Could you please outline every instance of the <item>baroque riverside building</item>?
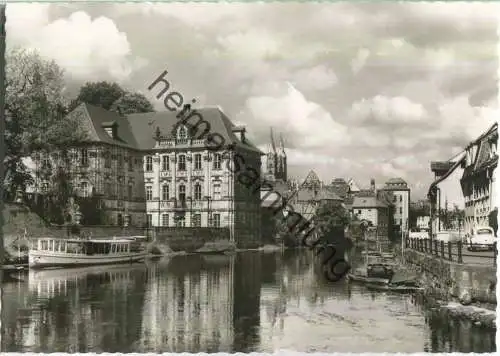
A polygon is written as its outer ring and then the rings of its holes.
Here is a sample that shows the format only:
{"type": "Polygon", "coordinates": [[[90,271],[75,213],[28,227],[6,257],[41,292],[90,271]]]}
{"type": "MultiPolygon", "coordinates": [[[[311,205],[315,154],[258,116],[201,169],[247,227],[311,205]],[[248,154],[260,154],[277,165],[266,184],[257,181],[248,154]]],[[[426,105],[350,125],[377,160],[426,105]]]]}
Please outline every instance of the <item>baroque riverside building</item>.
{"type": "MultiPolygon", "coordinates": [[[[211,132],[220,134],[224,139],[224,146],[218,151],[208,150],[204,141],[191,137],[189,128],[180,124],[174,112],[159,112],[123,115],[87,104],[82,104],[68,115],[77,115],[88,132],[89,140],[80,146],[69,149],[71,158],[70,171],[71,181],[79,196],[98,198],[105,214],[104,224],[116,225],[182,227],[228,227],[232,236],[260,235],[260,189],[240,183],[228,160],[237,154],[244,158],[244,169],[251,168],[260,173],[262,152],[251,143],[245,135],[245,128],[235,126],[219,108],[204,108],[196,110],[210,126],[211,132]],[[229,144],[233,149],[227,151],[229,144]]],[[[35,182],[30,192],[42,193],[49,190],[50,178],[39,173],[49,164],[57,164],[57,153],[32,157],[31,167],[35,182]]]]}

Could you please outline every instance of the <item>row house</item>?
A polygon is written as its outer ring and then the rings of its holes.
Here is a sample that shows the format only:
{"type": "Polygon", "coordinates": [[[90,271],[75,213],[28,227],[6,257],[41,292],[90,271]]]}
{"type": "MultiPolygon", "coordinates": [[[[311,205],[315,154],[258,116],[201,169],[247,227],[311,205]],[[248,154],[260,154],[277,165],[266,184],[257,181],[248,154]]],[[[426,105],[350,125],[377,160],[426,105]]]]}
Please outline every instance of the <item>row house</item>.
{"type": "Polygon", "coordinates": [[[466,147],[463,163],[464,170],[460,182],[465,204],[465,217],[464,226],[466,233],[471,233],[474,227],[479,226],[488,226],[489,222],[488,217],[491,211],[497,206],[495,185],[496,179],[496,170],[498,162],[497,146],[498,138],[498,124],[496,123],[478,138],[466,147]]]}

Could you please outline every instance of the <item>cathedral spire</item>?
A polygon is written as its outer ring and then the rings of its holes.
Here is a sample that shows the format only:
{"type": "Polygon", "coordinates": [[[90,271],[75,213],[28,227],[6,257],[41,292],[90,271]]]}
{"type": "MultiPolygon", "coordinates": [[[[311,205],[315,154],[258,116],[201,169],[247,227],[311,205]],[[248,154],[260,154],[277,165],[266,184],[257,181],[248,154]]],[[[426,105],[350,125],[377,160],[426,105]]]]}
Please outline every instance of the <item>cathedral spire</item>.
{"type": "Polygon", "coordinates": [[[270,141],[273,154],[274,153],[276,153],[276,147],[273,133],[273,129],[271,126],[270,131],[270,141]]]}
{"type": "Polygon", "coordinates": [[[279,154],[284,157],[286,157],[285,147],[283,137],[281,133],[279,139],[280,140],[279,144],[279,154]]]}

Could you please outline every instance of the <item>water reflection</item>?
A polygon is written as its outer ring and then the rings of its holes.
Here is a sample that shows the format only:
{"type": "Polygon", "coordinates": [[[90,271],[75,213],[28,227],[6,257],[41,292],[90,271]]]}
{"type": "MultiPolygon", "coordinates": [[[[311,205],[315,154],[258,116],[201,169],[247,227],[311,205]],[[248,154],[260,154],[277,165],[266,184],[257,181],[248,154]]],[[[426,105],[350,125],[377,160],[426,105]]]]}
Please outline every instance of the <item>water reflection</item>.
{"type": "Polygon", "coordinates": [[[253,252],[241,253],[234,256],[182,256],[144,264],[110,267],[99,267],[30,272],[25,283],[3,285],[1,350],[13,352],[245,352],[258,351],[271,352],[277,349],[290,349],[306,352],[454,352],[490,352],[495,350],[495,333],[484,331],[469,324],[444,318],[434,311],[428,310],[414,297],[371,292],[359,286],[343,282],[332,283],[325,280],[315,257],[306,250],[264,254],[253,252]]]}

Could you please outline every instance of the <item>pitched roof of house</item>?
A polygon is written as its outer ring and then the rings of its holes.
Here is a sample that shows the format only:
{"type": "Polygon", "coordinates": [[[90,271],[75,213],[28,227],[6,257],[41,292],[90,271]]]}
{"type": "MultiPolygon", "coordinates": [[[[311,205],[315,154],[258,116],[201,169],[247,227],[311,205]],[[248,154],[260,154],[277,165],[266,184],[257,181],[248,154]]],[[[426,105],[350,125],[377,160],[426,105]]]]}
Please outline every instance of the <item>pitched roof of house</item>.
{"type": "Polygon", "coordinates": [[[129,124],[126,118],[117,113],[108,111],[99,107],[84,103],[81,104],[70,113],[68,114],[80,120],[84,129],[87,131],[88,140],[92,142],[100,142],[128,148],[137,148],[137,144],[133,135],[129,124]],[[116,124],[117,133],[115,138],[113,138],[106,133],[104,127],[109,125],[114,121],[116,124]]]}
{"type": "Polygon", "coordinates": [[[315,170],[311,170],[307,175],[303,183],[304,186],[311,185],[321,185],[321,182],[318,176],[314,171],[315,170]]]}
{"type": "Polygon", "coordinates": [[[388,184],[407,184],[407,182],[403,179],[400,177],[394,177],[396,178],[391,178],[385,183],[388,184]]]}
{"type": "Polygon", "coordinates": [[[377,199],[377,198],[373,196],[371,197],[355,197],[352,206],[353,209],[362,208],[388,208],[387,204],[377,199]]]}
{"type": "MultiPolygon", "coordinates": [[[[464,151],[462,155],[446,173],[441,176],[433,182],[431,184],[428,190],[428,196],[430,196],[432,191],[439,183],[443,181],[451,175],[462,163],[465,159],[466,156],[464,151]]],[[[464,169],[464,173],[465,175],[465,171],[464,169]]]]}
{"type": "MultiPolygon", "coordinates": [[[[131,148],[142,150],[148,150],[154,148],[156,142],[154,138],[157,128],[159,128],[161,135],[168,138],[174,137],[172,135],[179,120],[174,112],[169,111],[133,114],[124,116],[90,104],[83,103],[68,115],[79,115],[84,118],[85,126],[89,133],[90,140],[94,142],[101,142],[131,148]],[[116,140],[109,136],[104,129],[104,126],[108,126],[116,122],[117,134],[116,140]]],[[[247,137],[242,143],[233,131],[237,128],[219,108],[201,108],[196,110],[201,116],[210,126],[210,132],[217,133],[223,137],[226,145],[232,144],[241,148],[263,154],[247,137]]],[[[204,129],[202,124],[200,130],[204,129]]],[[[195,119],[191,120],[194,124],[195,119]]]]}

